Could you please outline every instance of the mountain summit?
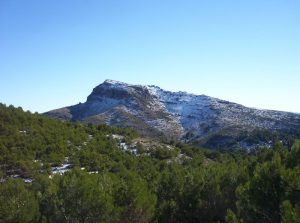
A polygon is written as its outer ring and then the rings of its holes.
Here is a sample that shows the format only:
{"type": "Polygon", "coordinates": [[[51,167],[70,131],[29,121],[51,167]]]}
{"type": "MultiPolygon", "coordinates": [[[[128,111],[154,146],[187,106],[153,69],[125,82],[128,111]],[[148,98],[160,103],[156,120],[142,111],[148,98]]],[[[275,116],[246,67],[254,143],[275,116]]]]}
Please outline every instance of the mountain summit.
{"type": "Polygon", "coordinates": [[[286,136],[300,137],[300,115],[292,113],[277,111],[253,109],[234,103],[203,95],[196,95],[183,92],[174,92],[166,91],[156,86],[133,85],[113,80],[107,80],[94,88],[92,92],[87,98],[87,102],[50,111],[44,114],[65,121],[81,121],[86,123],[99,124],[105,124],[113,126],[130,127],[137,129],[144,136],[180,140],[208,147],[221,148],[233,148],[244,147],[251,148],[260,145],[268,145],[276,139],[283,139],[288,140],[286,136]]]}

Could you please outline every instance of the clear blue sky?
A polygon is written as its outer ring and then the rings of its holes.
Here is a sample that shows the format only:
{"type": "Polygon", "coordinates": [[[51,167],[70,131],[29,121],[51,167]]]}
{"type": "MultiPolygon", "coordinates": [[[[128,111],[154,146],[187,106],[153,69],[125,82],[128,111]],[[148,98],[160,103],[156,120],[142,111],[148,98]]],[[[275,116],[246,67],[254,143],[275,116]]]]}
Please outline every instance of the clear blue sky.
{"type": "Polygon", "coordinates": [[[204,94],[232,101],[253,107],[300,112],[300,0],[129,0],[52,0],[47,1],[0,0],[0,102],[22,107],[26,110],[42,112],[52,109],[85,101],[92,89],[106,79],[112,79],[135,84],[153,84],[172,91],[185,91],[197,94],[204,94]]]}

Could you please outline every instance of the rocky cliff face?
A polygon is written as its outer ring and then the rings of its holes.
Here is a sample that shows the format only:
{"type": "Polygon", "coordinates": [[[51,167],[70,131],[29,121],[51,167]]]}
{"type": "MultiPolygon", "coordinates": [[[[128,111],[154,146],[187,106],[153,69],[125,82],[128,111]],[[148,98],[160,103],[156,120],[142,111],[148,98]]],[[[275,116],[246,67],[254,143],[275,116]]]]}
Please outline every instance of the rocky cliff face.
{"type": "Polygon", "coordinates": [[[286,112],[253,109],[237,104],[203,95],[195,95],[184,92],[173,92],[165,91],[155,86],[150,86],[132,85],[111,80],[107,80],[95,88],[88,97],[86,102],[71,106],[47,112],[45,115],[63,120],[80,121],[87,123],[99,124],[103,123],[116,126],[137,128],[143,136],[171,138],[210,147],[234,148],[241,147],[245,147],[250,148],[259,145],[267,145],[276,139],[289,136],[296,137],[300,137],[300,115],[286,112]]]}

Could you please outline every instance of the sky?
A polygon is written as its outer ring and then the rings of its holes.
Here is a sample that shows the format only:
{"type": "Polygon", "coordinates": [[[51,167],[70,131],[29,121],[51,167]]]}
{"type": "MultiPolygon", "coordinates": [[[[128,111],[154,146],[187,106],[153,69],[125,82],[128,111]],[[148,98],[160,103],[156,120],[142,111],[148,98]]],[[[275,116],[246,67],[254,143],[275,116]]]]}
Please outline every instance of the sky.
{"type": "Polygon", "coordinates": [[[107,79],[111,79],[134,84],[157,85],[164,89],[174,91],[185,91],[196,94],[203,94],[257,108],[288,111],[300,113],[300,0],[294,0],[82,0],[54,0],[48,1],[34,0],[0,0],[0,102],[9,105],[20,106],[33,112],[43,112],[57,108],[84,102],[92,89],[107,79]]]}

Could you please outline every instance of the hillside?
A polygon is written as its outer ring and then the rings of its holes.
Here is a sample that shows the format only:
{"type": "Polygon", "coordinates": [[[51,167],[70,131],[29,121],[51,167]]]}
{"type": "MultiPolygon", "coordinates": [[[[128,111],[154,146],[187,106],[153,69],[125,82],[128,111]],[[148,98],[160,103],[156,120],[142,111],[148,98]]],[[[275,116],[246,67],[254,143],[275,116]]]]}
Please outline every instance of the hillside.
{"type": "Polygon", "coordinates": [[[289,145],[290,138],[300,137],[300,115],[292,113],[276,111],[253,109],[234,103],[203,95],[195,95],[184,92],[173,92],[167,91],[155,86],[132,85],[116,81],[108,80],[94,88],[92,93],[87,97],[87,101],[76,105],[50,111],[44,115],[66,121],[80,121],[85,123],[100,124],[106,124],[112,126],[127,127],[131,127],[138,130],[141,135],[154,138],[163,138],[168,140],[172,139],[180,141],[210,148],[244,148],[251,149],[260,146],[270,146],[274,144],[276,140],[280,140],[289,145]]]}
{"type": "Polygon", "coordinates": [[[240,151],[222,153],[215,151],[202,149],[181,143],[166,144],[149,138],[140,138],[135,130],[100,125],[96,126],[77,123],[62,122],[16,108],[0,104],[0,222],[67,222],[113,222],[117,223],[184,222],[223,222],[230,223],[235,222],[298,223],[300,218],[299,170],[300,164],[300,142],[296,141],[290,149],[277,142],[274,147],[258,149],[253,154],[240,151]]]}

